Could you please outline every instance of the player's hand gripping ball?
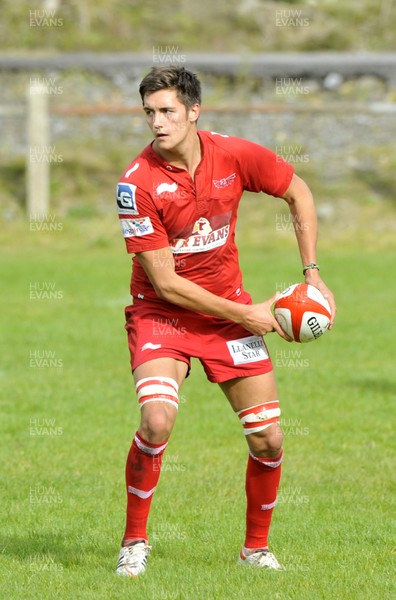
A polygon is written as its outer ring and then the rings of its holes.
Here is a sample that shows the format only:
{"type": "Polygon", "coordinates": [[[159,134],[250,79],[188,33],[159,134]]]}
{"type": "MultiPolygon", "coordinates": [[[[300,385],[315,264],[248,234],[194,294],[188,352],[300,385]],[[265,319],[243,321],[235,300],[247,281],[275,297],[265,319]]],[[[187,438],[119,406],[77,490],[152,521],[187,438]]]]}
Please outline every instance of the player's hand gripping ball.
{"type": "Polygon", "coordinates": [[[274,308],[274,315],[281,327],[294,341],[303,343],[312,341],[318,338],[328,331],[331,315],[330,305],[318,289],[309,284],[302,283],[292,285],[282,292],[280,296],[275,303],[274,308]]]}

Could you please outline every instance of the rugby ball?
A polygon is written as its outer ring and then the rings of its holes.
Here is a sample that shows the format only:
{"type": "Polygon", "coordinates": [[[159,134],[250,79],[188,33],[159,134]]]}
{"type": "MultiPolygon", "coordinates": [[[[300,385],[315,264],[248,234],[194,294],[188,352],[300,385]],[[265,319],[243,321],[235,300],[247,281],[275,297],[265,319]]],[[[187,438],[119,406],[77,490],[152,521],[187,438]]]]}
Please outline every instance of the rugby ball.
{"type": "Polygon", "coordinates": [[[304,343],[312,341],[320,337],[328,331],[331,315],[331,310],[328,302],[317,288],[309,284],[303,283],[298,283],[290,286],[285,290],[281,294],[274,305],[274,315],[281,327],[294,341],[304,343]]]}

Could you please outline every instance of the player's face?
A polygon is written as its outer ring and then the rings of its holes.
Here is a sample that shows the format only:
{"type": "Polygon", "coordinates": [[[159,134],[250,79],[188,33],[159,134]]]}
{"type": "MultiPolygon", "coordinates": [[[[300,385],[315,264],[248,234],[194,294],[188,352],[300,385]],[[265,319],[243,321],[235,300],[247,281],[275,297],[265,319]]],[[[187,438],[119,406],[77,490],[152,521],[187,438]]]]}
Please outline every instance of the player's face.
{"type": "Polygon", "coordinates": [[[166,89],[145,95],[143,106],[146,116],[147,122],[155,138],[155,147],[160,151],[171,151],[182,145],[195,130],[195,124],[199,115],[199,105],[194,105],[189,110],[184,106],[177,97],[176,91],[172,89],[166,89]]]}

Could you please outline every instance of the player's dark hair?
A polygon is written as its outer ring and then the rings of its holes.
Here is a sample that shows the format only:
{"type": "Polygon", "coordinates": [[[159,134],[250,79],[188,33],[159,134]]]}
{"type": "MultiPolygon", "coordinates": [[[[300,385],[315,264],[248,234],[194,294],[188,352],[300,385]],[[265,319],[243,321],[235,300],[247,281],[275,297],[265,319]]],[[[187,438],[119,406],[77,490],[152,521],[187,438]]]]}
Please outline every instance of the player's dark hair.
{"type": "Polygon", "coordinates": [[[150,72],[144,78],[141,82],[139,88],[139,92],[143,103],[145,95],[164,89],[175,89],[178,98],[188,110],[193,104],[201,104],[201,85],[197,76],[183,67],[175,65],[158,67],[152,67],[150,72]]]}

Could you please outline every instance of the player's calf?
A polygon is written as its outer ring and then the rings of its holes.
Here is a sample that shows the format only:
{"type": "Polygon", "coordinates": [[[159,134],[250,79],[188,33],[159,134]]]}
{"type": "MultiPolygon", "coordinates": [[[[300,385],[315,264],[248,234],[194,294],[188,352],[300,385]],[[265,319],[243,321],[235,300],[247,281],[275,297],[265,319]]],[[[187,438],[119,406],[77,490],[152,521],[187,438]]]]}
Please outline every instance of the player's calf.
{"type": "Polygon", "coordinates": [[[276,558],[272,561],[272,554],[268,552],[268,536],[273,510],[276,504],[281,472],[283,435],[279,425],[280,410],[278,400],[255,405],[242,410],[237,413],[243,427],[250,450],[249,455],[246,476],[247,509],[246,514],[246,534],[241,561],[245,564],[255,564],[275,569],[276,558]]]}
{"type": "Polygon", "coordinates": [[[139,403],[142,410],[142,418],[140,430],[136,433],[128,455],[126,468],[127,507],[126,527],[117,567],[117,573],[122,575],[137,576],[144,572],[149,551],[147,531],[147,522],[152,499],[160,476],[163,454],[176,417],[178,405],[178,385],[174,379],[166,377],[149,377],[137,380],[136,387],[139,403]]]}

